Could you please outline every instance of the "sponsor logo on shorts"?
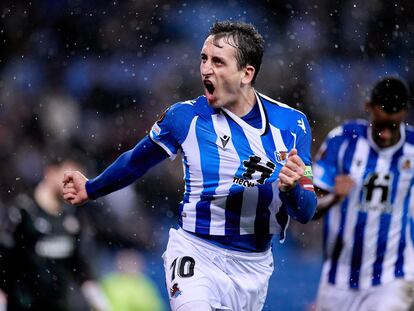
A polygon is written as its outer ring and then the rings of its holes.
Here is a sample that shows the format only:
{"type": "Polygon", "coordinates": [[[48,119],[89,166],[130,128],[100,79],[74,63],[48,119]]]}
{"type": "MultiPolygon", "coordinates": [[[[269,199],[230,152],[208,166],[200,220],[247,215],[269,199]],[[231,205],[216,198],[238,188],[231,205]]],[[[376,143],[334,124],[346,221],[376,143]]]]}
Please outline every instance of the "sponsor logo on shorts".
{"type": "Polygon", "coordinates": [[[176,298],[180,295],[182,294],[182,293],[178,286],[178,283],[174,283],[172,287],[171,289],[170,287],[170,294],[171,298],[176,298]]]}

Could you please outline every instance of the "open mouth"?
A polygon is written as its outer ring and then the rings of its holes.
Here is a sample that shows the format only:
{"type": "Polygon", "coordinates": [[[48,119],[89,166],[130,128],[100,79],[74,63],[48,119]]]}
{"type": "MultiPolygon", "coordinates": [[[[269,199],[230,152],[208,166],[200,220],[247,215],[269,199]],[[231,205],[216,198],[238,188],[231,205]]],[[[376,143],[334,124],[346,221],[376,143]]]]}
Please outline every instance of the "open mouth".
{"type": "Polygon", "coordinates": [[[215,89],[215,88],[212,82],[208,80],[204,80],[203,83],[204,81],[204,85],[206,89],[209,94],[213,94],[215,89]]]}

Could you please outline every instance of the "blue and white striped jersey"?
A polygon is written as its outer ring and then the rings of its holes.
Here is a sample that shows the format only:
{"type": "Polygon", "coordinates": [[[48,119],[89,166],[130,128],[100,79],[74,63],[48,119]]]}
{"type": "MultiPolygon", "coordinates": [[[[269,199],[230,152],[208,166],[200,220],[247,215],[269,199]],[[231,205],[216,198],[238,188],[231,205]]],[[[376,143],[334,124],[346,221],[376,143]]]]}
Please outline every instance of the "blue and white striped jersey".
{"type": "Polygon", "coordinates": [[[261,128],[255,128],[225,108],[214,109],[209,106],[205,96],[201,96],[194,100],[175,104],[167,110],[166,114],[151,127],[150,138],[164,149],[173,159],[181,149],[184,172],[185,188],[184,198],[179,207],[179,224],[184,230],[200,234],[223,236],[255,234],[271,234],[278,233],[283,241],[289,218],[280,198],[276,180],[290,150],[295,147],[306,166],[311,164],[310,148],[311,134],[308,122],[304,114],[283,104],[277,102],[256,92],[261,118],[261,128]]]}
{"type": "Polygon", "coordinates": [[[324,251],[325,259],[322,275],[322,282],[328,282],[342,288],[364,289],[389,282],[397,278],[405,278],[414,281],[414,255],[413,242],[414,230],[412,214],[413,205],[414,143],[414,129],[401,124],[401,139],[396,145],[380,150],[372,139],[371,129],[366,121],[356,120],[345,124],[331,131],[321,148],[314,169],[314,185],[331,192],[335,183],[335,176],[343,174],[351,175],[356,185],[344,201],[331,208],[325,217],[324,226],[324,251]]]}

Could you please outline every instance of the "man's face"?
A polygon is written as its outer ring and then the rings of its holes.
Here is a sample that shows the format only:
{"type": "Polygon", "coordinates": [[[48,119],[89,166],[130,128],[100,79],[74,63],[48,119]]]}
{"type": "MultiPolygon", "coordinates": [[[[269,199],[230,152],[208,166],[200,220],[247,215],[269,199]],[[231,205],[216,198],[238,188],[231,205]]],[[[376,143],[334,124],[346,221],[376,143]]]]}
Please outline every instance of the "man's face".
{"type": "Polygon", "coordinates": [[[239,70],[236,58],[236,48],[228,43],[227,43],[229,39],[232,44],[231,38],[221,38],[215,41],[213,36],[209,36],[205,41],[201,53],[200,71],[204,88],[205,95],[210,105],[214,108],[224,107],[228,108],[240,100],[241,92],[243,83],[242,81],[245,76],[244,68],[239,70]]]}
{"type": "Polygon", "coordinates": [[[371,118],[372,133],[373,139],[377,145],[381,148],[386,148],[395,145],[399,140],[401,136],[400,129],[400,125],[406,117],[407,111],[404,109],[396,113],[389,113],[385,112],[377,105],[368,105],[368,111],[370,112],[371,118]]]}

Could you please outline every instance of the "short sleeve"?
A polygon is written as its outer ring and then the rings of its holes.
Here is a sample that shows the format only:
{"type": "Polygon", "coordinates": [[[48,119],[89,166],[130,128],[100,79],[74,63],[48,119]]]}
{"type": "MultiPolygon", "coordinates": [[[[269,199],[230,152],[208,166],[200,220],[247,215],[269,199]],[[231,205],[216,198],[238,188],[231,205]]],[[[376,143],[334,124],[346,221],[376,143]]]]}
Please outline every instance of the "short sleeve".
{"type": "Polygon", "coordinates": [[[341,126],[331,131],[326,138],[324,142],[321,146],[318,152],[315,163],[313,167],[314,181],[315,186],[328,191],[332,191],[335,184],[335,179],[338,174],[338,157],[340,148],[344,141],[343,131],[343,127],[341,126]]]}
{"type": "Polygon", "coordinates": [[[172,161],[176,156],[181,146],[181,144],[186,136],[193,116],[194,115],[191,102],[184,102],[182,103],[177,103],[166,110],[154,124],[152,127],[149,135],[152,141],[154,142],[166,151],[172,161]]]}

